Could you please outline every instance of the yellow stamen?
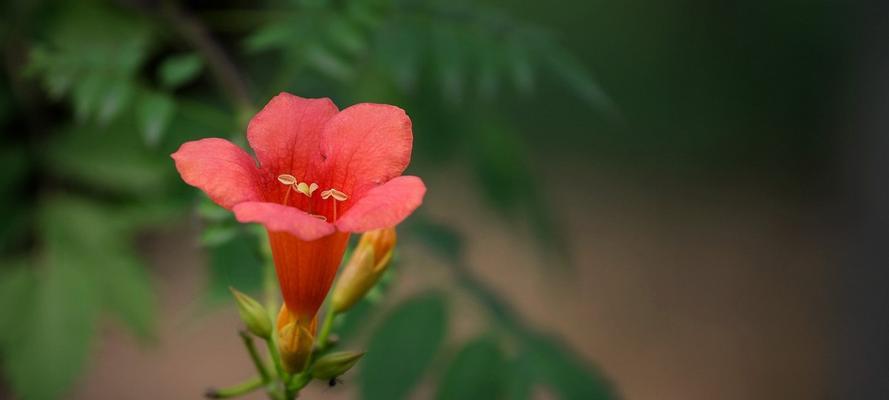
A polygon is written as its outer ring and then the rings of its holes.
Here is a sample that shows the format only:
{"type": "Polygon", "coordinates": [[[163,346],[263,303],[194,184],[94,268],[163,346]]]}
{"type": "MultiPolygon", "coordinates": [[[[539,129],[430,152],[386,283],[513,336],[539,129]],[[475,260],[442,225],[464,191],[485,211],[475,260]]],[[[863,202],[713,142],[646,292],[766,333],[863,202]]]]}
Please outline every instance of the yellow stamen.
{"type": "Polygon", "coordinates": [[[297,182],[296,178],[289,174],[282,174],[277,177],[278,181],[287,186],[288,188],[285,194],[284,198],[283,205],[287,206],[287,203],[289,198],[289,194],[292,188],[297,182]]]}
{"type": "Polygon", "coordinates": [[[292,185],[297,183],[297,181],[295,177],[291,175],[287,174],[282,174],[277,177],[277,178],[282,184],[287,185],[292,185]]]}
{"type": "Polygon", "coordinates": [[[348,195],[344,193],[332,188],[321,193],[322,199],[327,199],[331,197],[338,201],[344,201],[348,199],[348,195]]]}
{"type": "Polygon", "coordinates": [[[344,201],[348,199],[348,195],[333,188],[322,192],[321,197],[325,200],[331,197],[335,200],[333,207],[333,221],[335,222],[337,218],[337,202],[344,201]]]}
{"type": "Polygon", "coordinates": [[[301,193],[302,193],[308,197],[311,197],[313,193],[318,187],[317,183],[312,183],[310,186],[308,183],[304,182],[300,182],[294,187],[301,193]]]}

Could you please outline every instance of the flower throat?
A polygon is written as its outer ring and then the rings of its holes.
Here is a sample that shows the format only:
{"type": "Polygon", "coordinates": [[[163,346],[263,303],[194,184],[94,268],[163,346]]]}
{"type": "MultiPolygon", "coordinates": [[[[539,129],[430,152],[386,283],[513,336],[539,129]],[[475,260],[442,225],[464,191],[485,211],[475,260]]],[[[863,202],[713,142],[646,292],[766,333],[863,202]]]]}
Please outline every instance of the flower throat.
{"type": "MultiPolygon", "coordinates": [[[[310,198],[319,187],[318,183],[299,182],[293,175],[287,174],[280,174],[277,178],[279,182],[287,187],[282,204],[289,207],[288,202],[291,191],[294,190],[310,198]]],[[[334,188],[330,188],[321,192],[320,195],[323,200],[333,199],[333,204],[332,208],[333,214],[333,222],[336,222],[337,216],[337,203],[348,200],[348,195],[334,188]]],[[[323,215],[313,213],[312,206],[312,202],[309,202],[309,209],[307,213],[312,216],[327,222],[327,217],[323,215]]]]}

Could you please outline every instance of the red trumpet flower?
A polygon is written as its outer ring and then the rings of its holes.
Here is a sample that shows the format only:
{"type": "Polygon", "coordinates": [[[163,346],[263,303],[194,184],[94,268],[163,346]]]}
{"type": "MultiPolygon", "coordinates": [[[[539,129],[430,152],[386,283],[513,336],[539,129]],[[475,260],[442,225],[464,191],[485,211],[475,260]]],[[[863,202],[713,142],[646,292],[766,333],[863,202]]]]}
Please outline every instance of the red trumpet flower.
{"type": "Polygon", "coordinates": [[[259,222],[267,228],[276,269],[285,304],[292,318],[279,318],[279,322],[291,320],[304,327],[310,326],[332,283],[351,233],[391,227],[401,222],[421,204],[426,185],[416,176],[400,176],[410,161],[412,145],[411,121],[401,108],[379,104],[358,104],[339,111],[330,99],[305,99],[283,92],[270,101],[249,123],[246,135],[260,165],[245,151],[227,140],[212,138],[184,143],[172,157],[184,182],[203,190],[217,204],[234,212],[239,222],[259,222]]]}

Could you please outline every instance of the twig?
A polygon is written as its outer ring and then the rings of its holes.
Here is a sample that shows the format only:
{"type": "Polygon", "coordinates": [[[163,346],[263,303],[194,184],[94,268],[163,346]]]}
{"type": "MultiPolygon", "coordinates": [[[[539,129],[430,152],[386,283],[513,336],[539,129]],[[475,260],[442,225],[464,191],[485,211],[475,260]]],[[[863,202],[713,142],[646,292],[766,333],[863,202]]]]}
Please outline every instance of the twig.
{"type": "Polygon", "coordinates": [[[273,333],[268,341],[266,339],[267,349],[273,361],[277,375],[280,380],[286,384],[289,381],[290,377],[283,365],[283,362],[277,346],[277,334],[273,333]]]}
{"type": "Polygon", "coordinates": [[[259,377],[255,377],[255,378],[237,385],[231,386],[226,388],[216,389],[211,388],[206,391],[205,397],[212,399],[220,399],[237,397],[251,392],[261,387],[263,383],[262,379],[259,377]]]}
{"type": "Polygon", "coordinates": [[[209,34],[202,21],[189,15],[177,4],[173,1],[166,1],[163,5],[162,13],[176,31],[181,35],[183,39],[196,49],[206,60],[210,71],[222,90],[239,114],[251,115],[253,109],[252,103],[246,81],[240,75],[235,65],[229,58],[221,46],[209,34]]]}
{"type": "Polygon", "coordinates": [[[266,384],[271,381],[271,376],[264,362],[260,356],[254,343],[253,339],[248,332],[242,330],[238,333],[242,339],[255,366],[261,377],[264,384],[266,384]]]}
{"type": "Polygon", "coordinates": [[[326,311],[324,320],[323,320],[321,329],[317,339],[318,346],[317,347],[317,351],[324,351],[329,345],[328,341],[328,337],[330,333],[332,326],[333,321],[336,314],[331,308],[333,307],[328,307],[328,310],[326,311]]]}

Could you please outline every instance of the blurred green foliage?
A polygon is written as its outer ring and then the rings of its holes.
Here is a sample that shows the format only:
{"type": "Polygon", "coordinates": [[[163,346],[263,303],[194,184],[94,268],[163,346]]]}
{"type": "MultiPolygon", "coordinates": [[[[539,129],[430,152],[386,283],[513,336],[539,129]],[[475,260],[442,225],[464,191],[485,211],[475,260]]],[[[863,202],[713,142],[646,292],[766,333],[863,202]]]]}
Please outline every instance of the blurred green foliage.
{"type": "MultiPolygon", "coordinates": [[[[233,284],[246,291],[259,290],[264,238],[262,230],[237,224],[230,215],[180,182],[168,155],[184,141],[205,136],[223,136],[243,144],[246,118],[278,91],[333,98],[341,105],[371,101],[399,104],[411,113],[416,133],[414,168],[426,172],[447,163],[470,164],[475,181],[492,206],[508,219],[530,219],[547,251],[563,253],[557,227],[537,186],[529,148],[518,126],[502,111],[504,97],[531,99],[542,75],[558,80],[588,108],[614,112],[609,101],[578,60],[547,31],[514,18],[497,8],[435,0],[273,1],[247,7],[237,2],[216,5],[142,1],[122,2],[93,0],[80,2],[12,1],[2,4],[0,30],[5,63],[0,86],[0,203],[0,348],[5,376],[13,391],[25,399],[61,398],[76,380],[94,344],[102,314],[111,315],[143,340],[153,338],[156,306],[150,275],[134,247],[136,235],[196,209],[205,227],[199,242],[209,251],[207,301],[228,298],[227,287],[233,284]]],[[[508,351],[491,334],[469,343],[452,358],[442,358],[449,317],[446,297],[439,293],[411,299],[383,315],[375,315],[376,299],[396,273],[388,273],[383,285],[337,323],[345,339],[356,339],[358,329],[372,328],[361,378],[361,395],[367,399],[403,398],[430,372],[442,381],[439,398],[494,397],[527,398],[531,381],[552,386],[560,398],[608,398],[610,394],[595,372],[552,339],[533,333],[463,269],[458,232],[420,220],[411,231],[445,255],[479,299],[522,345],[518,353],[508,351]],[[436,365],[442,360],[451,363],[443,370],[436,365]]]]}
{"type": "Polygon", "coordinates": [[[505,357],[498,342],[489,338],[478,338],[465,345],[453,359],[439,385],[437,398],[441,400],[452,399],[496,399],[506,397],[505,375],[508,371],[505,357]]]}
{"type": "Polygon", "coordinates": [[[548,100],[534,103],[535,113],[526,112],[527,107],[516,107],[510,115],[514,122],[526,127],[527,137],[543,151],[588,159],[590,164],[603,169],[615,168],[625,175],[652,173],[712,181],[738,175],[785,186],[818,176],[830,165],[837,110],[846,107],[843,90],[850,66],[850,57],[858,47],[854,15],[866,8],[862,3],[827,0],[792,0],[703,2],[690,0],[646,1],[639,2],[615,0],[569,1],[558,12],[547,2],[507,0],[499,2],[518,17],[526,17],[550,26],[558,26],[561,40],[583,64],[592,67],[611,98],[620,106],[618,124],[599,118],[581,118],[588,110],[585,104],[558,98],[560,94],[552,89],[551,76],[541,75],[537,94],[548,100]]]}
{"type": "Polygon", "coordinates": [[[469,376],[465,371],[458,373],[453,365],[445,374],[445,382],[450,382],[457,374],[465,387],[458,388],[440,387],[439,397],[455,396],[462,390],[497,391],[495,398],[530,399],[533,387],[540,385],[549,388],[559,399],[586,399],[603,400],[617,398],[615,390],[595,368],[561,343],[559,339],[538,331],[524,322],[518,314],[483,283],[473,276],[464,256],[465,246],[460,234],[450,227],[430,220],[422,214],[412,219],[406,226],[407,237],[426,245],[432,254],[436,254],[449,264],[459,285],[470,294],[480,304],[484,306],[494,325],[493,330],[501,340],[496,345],[485,342],[490,338],[482,337],[465,345],[462,353],[470,352],[470,354],[459,354],[451,363],[467,363],[461,357],[479,357],[482,362],[502,362],[494,353],[503,351],[507,366],[496,373],[469,376]],[[499,347],[503,342],[512,344],[509,354],[499,347]],[[476,352],[482,352],[487,354],[471,354],[476,352]]]}
{"type": "Polygon", "coordinates": [[[432,293],[408,300],[393,310],[375,331],[367,346],[367,353],[362,365],[361,384],[362,399],[396,399],[405,398],[428,369],[441,347],[448,324],[448,313],[443,299],[440,295],[432,293]]]}
{"type": "Polygon", "coordinates": [[[47,200],[39,208],[37,219],[38,253],[30,260],[23,259],[18,266],[8,266],[3,280],[5,300],[0,305],[3,309],[4,325],[13,329],[3,330],[4,366],[12,385],[24,398],[51,398],[59,396],[74,380],[90,349],[99,311],[108,312],[126,324],[138,336],[148,338],[152,336],[155,313],[155,297],[151,287],[151,280],[131,248],[134,220],[127,217],[127,210],[96,205],[85,199],[58,196],[47,200]]]}

